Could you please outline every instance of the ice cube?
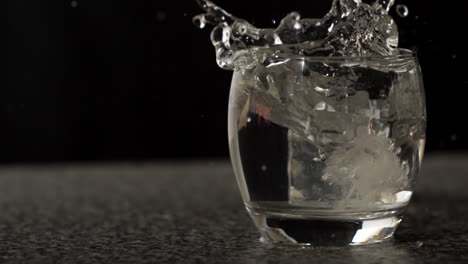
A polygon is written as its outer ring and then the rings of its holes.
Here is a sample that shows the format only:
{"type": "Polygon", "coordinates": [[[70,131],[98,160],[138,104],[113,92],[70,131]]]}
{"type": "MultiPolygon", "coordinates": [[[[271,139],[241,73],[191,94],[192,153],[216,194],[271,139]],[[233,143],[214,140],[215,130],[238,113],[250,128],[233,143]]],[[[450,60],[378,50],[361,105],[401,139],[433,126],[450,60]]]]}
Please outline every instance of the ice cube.
{"type": "Polygon", "coordinates": [[[403,167],[396,153],[392,151],[392,144],[390,140],[380,135],[376,135],[362,134],[349,143],[336,148],[334,152],[330,154],[326,163],[327,165],[323,176],[323,180],[341,187],[341,199],[347,201],[353,201],[353,203],[364,205],[376,200],[386,200],[386,196],[396,194],[402,186],[408,185],[408,172],[403,167]]]}
{"type": "Polygon", "coordinates": [[[329,191],[334,187],[325,182],[321,178],[325,165],[322,161],[322,155],[316,144],[312,141],[293,131],[289,131],[288,136],[289,153],[288,162],[288,172],[290,185],[289,204],[300,205],[308,201],[313,201],[332,200],[337,198],[332,195],[337,191],[329,191]]]}

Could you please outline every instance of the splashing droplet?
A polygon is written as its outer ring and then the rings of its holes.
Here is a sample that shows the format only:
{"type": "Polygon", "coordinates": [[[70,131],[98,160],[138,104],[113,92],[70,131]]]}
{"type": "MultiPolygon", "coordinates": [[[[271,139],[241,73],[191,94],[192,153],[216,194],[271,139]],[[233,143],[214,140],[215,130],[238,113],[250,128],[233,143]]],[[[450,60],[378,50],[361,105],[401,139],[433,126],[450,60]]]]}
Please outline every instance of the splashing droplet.
{"type": "Polygon", "coordinates": [[[403,18],[404,18],[408,17],[409,13],[409,10],[407,6],[402,4],[398,4],[396,7],[396,11],[399,16],[403,18]]]}
{"type": "Polygon", "coordinates": [[[206,25],[206,20],[205,15],[198,15],[193,18],[193,22],[197,28],[203,29],[206,25]]]}

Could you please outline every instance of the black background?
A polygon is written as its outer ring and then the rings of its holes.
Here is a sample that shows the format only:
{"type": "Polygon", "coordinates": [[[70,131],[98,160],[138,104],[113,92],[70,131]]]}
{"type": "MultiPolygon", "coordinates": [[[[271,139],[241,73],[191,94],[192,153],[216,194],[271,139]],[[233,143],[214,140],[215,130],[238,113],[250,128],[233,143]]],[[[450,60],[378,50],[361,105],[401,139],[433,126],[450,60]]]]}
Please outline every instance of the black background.
{"type": "MultiPolygon", "coordinates": [[[[209,30],[199,30],[192,25],[191,18],[201,11],[193,1],[131,0],[86,0],[68,1],[6,0],[1,5],[7,16],[7,29],[3,39],[7,45],[2,61],[7,64],[6,79],[0,90],[1,116],[0,163],[102,160],[124,160],[226,157],[228,152],[227,135],[227,106],[231,73],[218,68],[215,62],[213,49],[209,41],[209,30]]],[[[428,151],[468,149],[468,137],[465,114],[468,103],[468,71],[465,65],[467,53],[463,38],[466,32],[465,14],[463,7],[446,4],[435,5],[423,0],[397,0],[397,3],[407,5],[411,14],[405,18],[399,17],[393,8],[392,13],[400,28],[401,46],[418,51],[424,75],[429,115],[428,151]]],[[[330,7],[331,0],[315,1],[293,0],[283,1],[261,0],[246,0],[226,1],[218,0],[218,4],[259,26],[271,26],[273,19],[279,20],[289,11],[298,10],[306,17],[322,17],[330,7]]]]}

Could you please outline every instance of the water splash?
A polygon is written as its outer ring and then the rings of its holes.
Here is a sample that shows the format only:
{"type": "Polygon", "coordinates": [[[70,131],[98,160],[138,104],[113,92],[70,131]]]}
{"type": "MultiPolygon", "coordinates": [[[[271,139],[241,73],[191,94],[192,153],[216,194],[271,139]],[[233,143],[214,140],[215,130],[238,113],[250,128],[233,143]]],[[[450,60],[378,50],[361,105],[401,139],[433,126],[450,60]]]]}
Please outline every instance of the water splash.
{"type": "Polygon", "coordinates": [[[237,67],[247,67],[252,64],[254,60],[265,59],[265,53],[279,54],[284,53],[313,56],[359,56],[394,55],[398,53],[398,31],[395,23],[388,13],[395,0],[377,0],[371,5],[364,3],[360,0],[334,0],[331,9],[327,15],[320,19],[302,19],[298,12],[293,12],[284,17],[276,28],[259,28],[255,27],[243,19],[237,18],[208,0],[196,0],[206,13],[196,16],[193,20],[196,26],[203,28],[207,25],[214,26],[211,36],[211,40],[216,49],[217,61],[220,67],[231,70],[237,67]]]}

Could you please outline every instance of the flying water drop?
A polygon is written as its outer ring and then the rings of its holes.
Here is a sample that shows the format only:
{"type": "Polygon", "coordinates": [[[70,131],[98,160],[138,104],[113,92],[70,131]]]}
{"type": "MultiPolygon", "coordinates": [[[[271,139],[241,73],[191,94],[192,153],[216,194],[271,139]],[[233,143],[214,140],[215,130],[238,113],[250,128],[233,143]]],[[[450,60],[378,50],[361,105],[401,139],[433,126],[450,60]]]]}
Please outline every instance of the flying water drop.
{"type": "Polygon", "coordinates": [[[404,18],[408,17],[409,13],[409,10],[407,6],[403,4],[398,4],[396,7],[396,11],[399,16],[403,18],[404,18]]]}
{"type": "Polygon", "coordinates": [[[196,26],[201,29],[205,28],[206,24],[206,22],[205,15],[201,14],[203,15],[198,15],[193,18],[193,22],[195,25],[196,26]]]}

